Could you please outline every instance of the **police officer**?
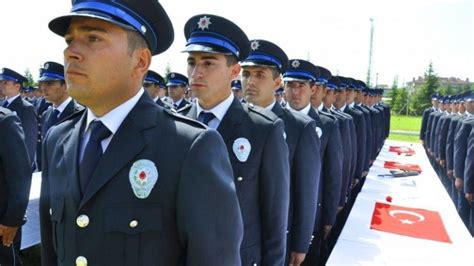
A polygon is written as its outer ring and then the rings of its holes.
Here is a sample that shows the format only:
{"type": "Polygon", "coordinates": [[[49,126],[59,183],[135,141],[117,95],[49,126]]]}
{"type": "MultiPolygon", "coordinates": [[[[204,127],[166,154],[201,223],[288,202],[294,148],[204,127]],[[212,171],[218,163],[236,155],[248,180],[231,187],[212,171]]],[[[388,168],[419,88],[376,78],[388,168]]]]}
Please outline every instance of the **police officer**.
{"type": "Polygon", "coordinates": [[[272,112],[282,119],[285,125],[285,136],[289,151],[290,177],[290,204],[288,222],[287,256],[285,265],[299,265],[303,262],[309,247],[315,222],[320,179],[321,162],[319,149],[320,141],[316,131],[315,121],[305,115],[285,109],[275,100],[274,91],[282,85],[281,74],[287,69],[288,58],[282,49],[272,42],[257,39],[250,41],[251,51],[249,55],[241,64],[242,68],[242,81],[245,97],[249,102],[272,112]]]}
{"type": "Polygon", "coordinates": [[[21,264],[19,255],[21,235],[21,225],[24,224],[24,215],[27,207],[31,182],[31,165],[27,149],[21,124],[19,118],[6,108],[0,107],[0,138],[2,142],[0,146],[0,265],[11,265],[16,266],[21,264]]]}
{"type": "Polygon", "coordinates": [[[455,178],[455,185],[460,194],[458,198],[458,211],[462,220],[467,224],[469,229],[471,224],[470,219],[471,205],[472,207],[471,196],[471,188],[466,188],[466,185],[471,186],[472,180],[471,178],[467,183],[465,177],[466,172],[470,174],[470,170],[466,171],[466,161],[472,160],[472,157],[468,157],[467,155],[469,148],[469,136],[471,131],[474,126],[474,95],[472,91],[469,91],[464,94],[464,101],[465,113],[463,118],[459,120],[456,129],[456,133],[454,141],[454,154],[453,158],[454,164],[453,174],[455,178]]]}
{"type": "Polygon", "coordinates": [[[172,109],[178,110],[190,104],[184,97],[188,87],[188,78],[182,74],[174,72],[167,74],[166,79],[167,81],[166,86],[168,90],[169,99],[171,104],[172,109]]]}
{"type": "MultiPolygon", "coordinates": [[[[145,90],[149,95],[155,103],[156,102],[160,107],[165,107],[164,94],[165,96],[165,88],[166,88],[164,79],[161,75],[154,71],[150,70],[148,70],[147,74],[144,79],[143,86],[145,90]]],[[[165,103],[168,104],[168,102],[165,103]]]]}
{"type": "Polygon", "coordinates": [[[432,112],[436,111],[438,103],[437,100],[438,95],[436,92],[435,94],[431,95],[431,102],[432,106],[427,108],[423,111],[422,119],[422,123],[420,131],[420,139],[421,143],[425,148],[426,150],[425,143],[425,133],[427,129],[427,125],[429,116],[432,112]]]}
{"type": "Polygon", "coordinates": [[[18,73],[8,68],[3,68],[0,72],[0,90],[2,90],[6,97],[6,99],[3,103],[3,107],[7,108],[18,115],[25,135],[25,141],[27,146],[29,157],[33,163],[34,160],[36,149],[38,133],[38,124],[35,109],[29,102],[21,98],[20,91],[22,84],[28,80],[25,77],[18,73]]]}
{"type": "Polygon", "coordinates": [[[282,106],[282,107],[286,107],[286,102],[284,98],[284,89],[283,87],[279,87],[279,88],[275,90],[275,98],[276,102],[282,106]]]}
{"type": "Polygon", "coordinates": [[[40,211],[41,226],[51,226],[52,234],[42,231],[42,265],[241,265],[238,254],[243,232],[242,220],[232,177],[232,170],[222,138],[215,132],[194,121],[184,118],[156,105],[141,87],[151,62],[151,57],[165,51],[173,42],[173,27],[163,7],[155,0],[136,1],[74,1],[70,14],[52,20],[49,24],[50,30],[66,39],[67,46],[64,51],[65,75],[69,95],[88,108],[49,130],[45,137],[41,200],[47,202],[40,211]]]}
{"type": "Polygon", "coordinates": [[[243,103],[247,102],[246,101],[244,97],[243,98],[243,94],[241,80],[237,79],[231,82],[231,88],[234,95],[237,99],[243,103]]]}
{"type": "MultiPolygon", "coordinates": [[[[472,236],[474,236],[474,127],[473,127],[468,138],[467,147],[467,152],[465,161],[464,178],[464,188],[465,198],[469,204],[470,208],[470,216],[468,228],[472,236]]],[[[472,104],[474,104],[474,96],[472,96],[471,99],[472,104]]]]}
{"type": "Polygon", "coordinates": [[[233,168],[245,229],[241,250],[242,265],[283,265],[285,261],[286,237],[289,197],[289,173],[288,148],[284,139],[284,126],[282,121],[270,112],[260,112],[260,108],[242,104],[231,92],[231,81],[237,78],[241,69],[238,61],[247,58],[250,49],[248,37],[238,26],[225,18],[209,14],[202,14],[193,17],[186,22],[184,31],[187,42],[185,50],[188,54],[188,75],[191,87],[198,100],[196,105],[185,108],[181,112],[189,117],[196,119],[217,130],[225,141],[233,168]]]}
{"type": "MultiPolygon", "coordinates": [[[[315,94],[316,88],[316,83],[320,74],[318,68],[310,62],[304,60],[294,59],[289,61],[289,66],[283,77],[285,90],[287,98],[287,109],[310,116],[316,123],[316,131],[321,141],[320,156],[321,154],[321,173],[318,197],[318,208],[316,214],[315,225],[313,229],[314,238],[311,245],[303,265],[318,265],[320,258],[322,241],[326,239],[335,223],[340,194],[342,175],[342,150],[341,139],[337,120],[329,114],[323,114],[319,110],[312,108],[311,97],[315,94]]],[[[320,104],[322,104],[322,90],[321,92],[320,104]]]]}
{"type": "MultiPolygon", "coordinates": [[[[68,117],[74,113],[82,110],[85,108],[77,103],[68,95],[64,77],[64,66],[58,63],[50,61],[45,63],[40,71],[39,86],[43,92],[45,99],[52,104],[52,107],[44,112],[41,117],[41,141],[46,134],[50,127],[54,126],[60,121],[68,117]]],[[[41,169],[41,160],[37,160],[39,169],[41,169]]],[[[41,153],[37,153],[37,159],[41,159],[41,153]]]]}

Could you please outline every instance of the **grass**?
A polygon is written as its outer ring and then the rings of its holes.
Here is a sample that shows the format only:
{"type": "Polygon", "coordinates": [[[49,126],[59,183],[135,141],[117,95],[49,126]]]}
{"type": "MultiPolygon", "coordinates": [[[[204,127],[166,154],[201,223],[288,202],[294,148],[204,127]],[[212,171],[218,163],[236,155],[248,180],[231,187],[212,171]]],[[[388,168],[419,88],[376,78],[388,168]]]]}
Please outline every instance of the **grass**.
{"type": "Polygon", "coordinates": [[[421,121],[422,117],[407,116],[393,115],[391,117],[391,121],[390,130],[394,130],[411,131],[419,132],[421,127],[421,121]]]}
{"type": "Polygon", "coordinates": [[[419,136],[406,135],[398,134],[390,134],[388,138],[388,139],[398,141],[402,141],[414,143],[420,143],[419,136]]]}
{"type": "MultiPolygon", "coordinates": [[[[391,115],[391,122],[390,129],[393,133],[393,131],[409,131],[419,133],[421,126],[421,117],[407,116],[395,115],[391,115]]],[[[390,140],[402,141],[414,143],[419,143],[419,134],[414,135],[398,134],[391,133],[389,136],[390,140]]]]}

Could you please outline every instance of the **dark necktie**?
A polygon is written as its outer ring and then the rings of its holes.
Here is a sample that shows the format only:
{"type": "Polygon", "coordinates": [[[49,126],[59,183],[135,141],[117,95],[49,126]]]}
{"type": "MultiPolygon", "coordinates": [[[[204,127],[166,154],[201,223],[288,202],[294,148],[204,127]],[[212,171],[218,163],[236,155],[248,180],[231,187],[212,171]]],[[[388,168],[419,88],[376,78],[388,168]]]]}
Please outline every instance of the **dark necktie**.
{"type": "Polygon", "coordinates": [[[199,115],[198,120],[207,125],[209,125],[209,123],[212,119],[216,118],[214,114],[210,112],[201,112],[199,115]]]}
{"type": "Polygon", "coordinates": [[[49,122],[49,126],[51,126],[55,125],[58,121],[60,119],[58,119],[60,114],[59,110],[55,109],[54,109],[50,117],[49,122]]]}
{"type": "Polygon", "coordinates": [[[8,104],[9,105],[7,100],[6,99],[2,105],[2,107],[7,108],[8,108],[8,104]]]}
{"type": "Polygon", "coordinates": [[[90,124],[90,128],[91,132],[89,140],[84,151],[83,157],[79,167],[79,175],[81,190],[82,193],[84,193],[86,189],[92,175],[97,165],[101,158],[103,153],[101,143],[102,139],[103,140],[111,135],[111,131],[100,121],[95,120],[90,124]]]}
{"type": "Polygon", "coordinates": [[[173,107],[176,109],[178,109],[178,105],[175,103],[174,102],[173,107]]]}

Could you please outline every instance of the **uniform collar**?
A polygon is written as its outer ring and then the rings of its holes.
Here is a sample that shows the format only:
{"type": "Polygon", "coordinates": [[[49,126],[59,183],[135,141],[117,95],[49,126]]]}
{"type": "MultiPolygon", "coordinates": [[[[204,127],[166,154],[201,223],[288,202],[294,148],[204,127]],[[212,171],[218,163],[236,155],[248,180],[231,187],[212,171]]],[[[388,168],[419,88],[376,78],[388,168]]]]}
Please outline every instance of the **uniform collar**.
{"type": "Polygon", "coordinates": [[[70,102],[72,101],[72,98],[70,97],[69,96],[66,100],[57,107],[55,108],[53,107],[54,110],[58,110],[60,114],[61,113],[62,113],[70,102]]]}
{"type": "Polygon", "coordinates": [[[309,102],[308,105],[300,110],[296,110],[292,108],[291,108],[290,104],[287,104],[286,108],[292,111],[297,112],[304,113],[302,114],[308,115],[309,112],[311,108],[311,104],[309,102]]]}
{"type": "Polygon", "coordinates": [[[234,99],[234,97],[233,93],[229,93],[231,94],[223,101],[214,107],[208,110],[203,109],[200,105],[198,100],[196,105],[197,117],[199,117],[200,113],[204,111],[213,113],[215,117],[220,121],[218,122],[222,121],[223,118],[226,113],[230,107],[234,99]]]}
{"type": "Polygon", "coordinates": [[[87,123],[84,132],[87,132],[89,126],[92,121],[97,120],[101,121],[112,133],[112,135],[116,133],[118,129],[127,116],[139,100],[141,96],[145,93],[143,88],[141,88],[136,95],[132,97],[128,100],[101,117],[97,117],[88,107],[87,110],[87,123]]]}

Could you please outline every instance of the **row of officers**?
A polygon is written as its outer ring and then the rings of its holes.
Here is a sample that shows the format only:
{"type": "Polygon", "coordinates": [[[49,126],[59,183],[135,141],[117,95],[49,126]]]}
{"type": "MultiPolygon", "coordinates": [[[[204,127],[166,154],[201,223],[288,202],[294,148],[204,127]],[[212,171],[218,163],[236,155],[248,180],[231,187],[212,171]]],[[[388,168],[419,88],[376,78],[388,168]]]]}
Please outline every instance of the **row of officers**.
{"type": "Polygon", "coordinates": [[[474,91],[469,91],[456,95],[449,95],[443,96],[437,93],[431,96],[431,100],[432,106],[423,111],[422,126],[420,133],[420,139],[425,149],[431,164],[437,173],[443,185],[453,201],[462,220],[474,237],[474,127],[474,91]]]}
{"type": "MultiPolygon", "coordinates": [[[[70,14],[52,20],[48,27],[55,33],[65,38],[64,65],[48,61],[40,71],[40,88],[52,106],[41,114],[42,149],[41,154],[42,181],[40,203],[42,265],[323,265],[330,254],[357,194],[389,131],[390,109],[381,101],[383,90],[368,88],[364,82],[331,74],[328,69],[300,59],[289,59],[283,50],[272,42],[259,39],[249,40],[242,29],[226,18],[209,14],[195,15],[185,24],[187,75],[171,73],[164,79],[155,72],[148,70],[152,56],[163,52],[172,44],[174,31],[165,10],[156,0],[138,1],[75,1],[70,14]],[[168,88],[168,98],[163,96],[164,87],[168,88]],[[184,99],[187,90],[190,99],[184,99]]],[[[31,169],[30,158],[34,158],[34,152],[28,154],[27,130],[18,110],[11,108],[15,99],[34,111],[34,107],[18,96],[24,78],[12,70],[4,68],[1,75],[1,89],[5,94],[8,110],[1,109],[2,133],[20,141],[8,151],[24,148],[24,159],[11,158],[9,165],[14,169],[31,169]],[[10,131],[5,134],[3,123],[9,123],[10,131]],[[6,93],[8,87],[16,90],[14,94],[6,93]],[[24,160],[22,168],[15,165],[24,160]]],[[[0,209],[0,225],[15,229],[22,225],[32,171],[23,175],[2,171],[1,180],[7,184],[13,183],[23,189],[23,194],[8,185],[1,202],[21,199],[17,206],[0,209]],[[8,214],[18,218],[3,225],[8,214]]],[[[17,265],[18,235],[3,233],[0,263],[17,265]]],[[[5,166],[2,153],[2,170],[5,166]]]]}

